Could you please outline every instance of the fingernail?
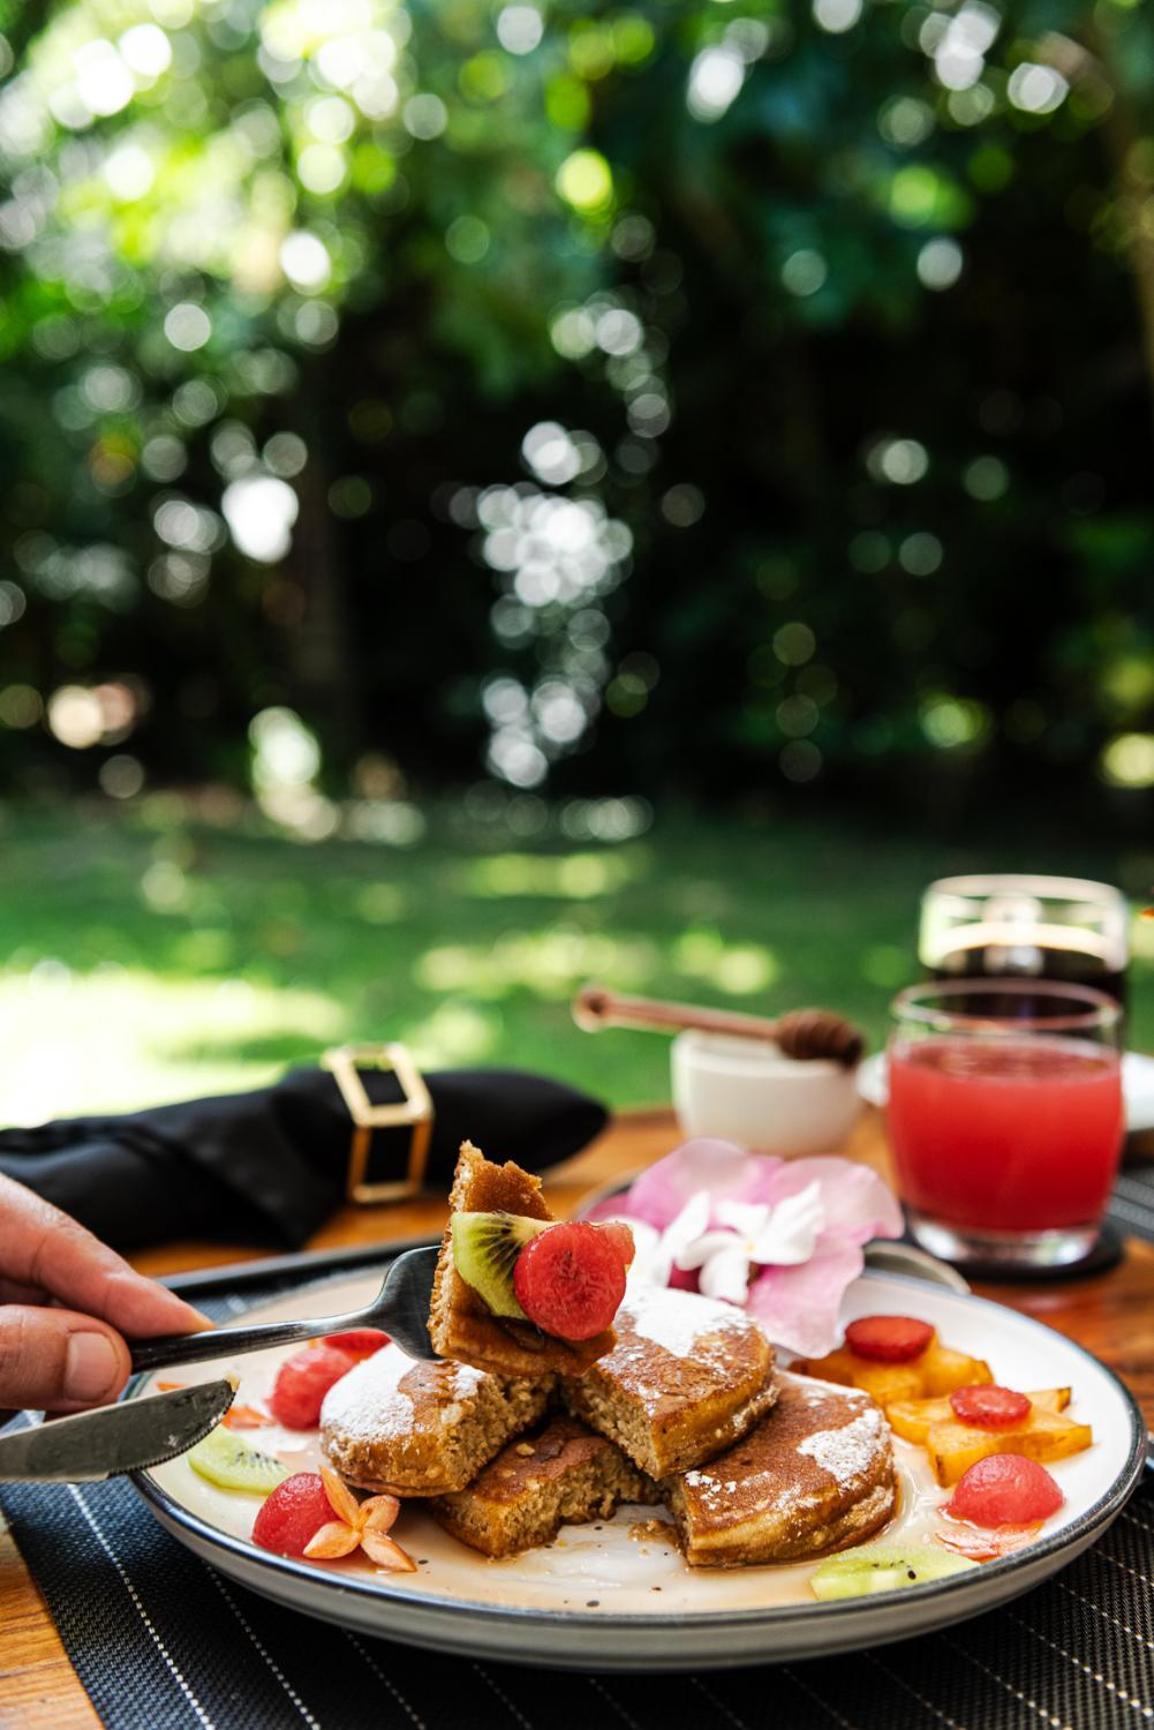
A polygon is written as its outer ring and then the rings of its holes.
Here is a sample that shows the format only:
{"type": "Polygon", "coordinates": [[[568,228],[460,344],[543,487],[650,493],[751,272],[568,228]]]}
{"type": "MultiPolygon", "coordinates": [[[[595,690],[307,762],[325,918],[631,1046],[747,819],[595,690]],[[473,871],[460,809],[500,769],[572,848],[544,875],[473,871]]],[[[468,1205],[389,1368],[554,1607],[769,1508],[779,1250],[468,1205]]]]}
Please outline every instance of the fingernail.
{"type": "Polygon", "coordinates": [[[112,1392],[118,1381],[120,1366],[119,1357],[114,1347],[104,1334],[93,1332],[81,1332],[70,1335],[67,1351],[65,1369],[65,1392],[68,1398],[80,1401],[96,1400],[112,1392]]]}

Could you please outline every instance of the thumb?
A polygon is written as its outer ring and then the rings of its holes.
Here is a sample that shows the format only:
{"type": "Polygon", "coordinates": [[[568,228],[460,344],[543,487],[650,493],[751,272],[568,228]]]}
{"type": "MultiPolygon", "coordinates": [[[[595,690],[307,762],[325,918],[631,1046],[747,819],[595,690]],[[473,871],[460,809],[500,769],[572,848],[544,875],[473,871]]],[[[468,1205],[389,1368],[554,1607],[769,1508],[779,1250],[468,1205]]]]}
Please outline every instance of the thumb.
{"type": "Polygon", "coordinates": [[[101,1322],[77,1312],[47,1307],[8,1305],[0,1307],[0,1407],[67,1412],[110,1401],[124,1385],[131,1370],[128,1348],[119,1333],[101,1322]]]}

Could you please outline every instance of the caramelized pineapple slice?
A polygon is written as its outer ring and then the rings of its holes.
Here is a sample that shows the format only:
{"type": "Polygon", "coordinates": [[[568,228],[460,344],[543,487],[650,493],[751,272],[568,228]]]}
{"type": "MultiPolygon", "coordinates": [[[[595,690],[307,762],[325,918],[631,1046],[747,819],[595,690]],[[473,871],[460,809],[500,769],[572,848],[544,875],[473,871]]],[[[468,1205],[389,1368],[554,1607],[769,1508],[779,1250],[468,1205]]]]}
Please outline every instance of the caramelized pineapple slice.
{"type": "Polygon", "coordinates": [[[796,1372],[855,1387],[870,1394],[884,1409],[896,1402],[916,1401],[947,1394],[960,1387],[993,1382],[993,1377],[987,1363],[941,1345],[935,1333],[929,1346],[916,1357],[902,1363],[887,1363],[864,1357],[844,1345],[820,1359],[798,1360],[790,1366],[796,1372]]]}
{"type": "MultiPolygon", "coordinates": [[[[895,1434],[917,1445],[926,1445],[931,1429],[936,1425],[959,1424],[947,1395],[937,1398],[895,1402],[886,1407],[886,1417],[895,1434]]],[[[1069,1387],[1033,1391],[1027,1394],[1033,1408],[1054,1413],[1062,1412],[1070,1402],[1071,1392],[1069,1387]]],[[[991,1434],[989,1430],[981,1430],[982,1435],[991,1434]]],[[[968,1430],[977,1426],[961,1425],[968,1430]]]]}
{"type": "Polygon", "coordinates": [[[916,1362],[905,1364],[884,1364],[857,1358],[851,1385],[868,1394],[884,1409],[896,1401],[907,1400],[923,1390],[916,1362]]]}
{"type": "Polygon", "coordinates": [[[1071,1456],[1091,1446],[1093,1439],[1091,1426],[1072,1421],[1059,1413],[1034,1405],[1029,1416],[1021,1424],[995,1430],[960,1423],[956,1420],[932,1425],[926,1443],[937,1480],[943,1485],[953,1485],[980,1459],[996,1453],[1014,1453],[1047,1464],[1071,1456]]]}
{"type": "Polygon", "coordinates": [[[789,1368],[797,1373],[814,1376],[837,1384],[855,1387],[867,1393],[880,1405],[885,1406],[893,1400],[916,1400],[923,1389],[916,1367],[918,1360],[905,1364],[887,1364],[863,1358],[845,1346],[819,1359],[794,1361],[789,1368]]]}
{"type": "Polygon", "coordinates": [[[923,1396],[929,1398],[946,1395],[961,1387],[992,1383],[994,1379],[988,1364],[982,1360],[943,1346],[936,1338],[914,1364],[922,1376],[923,1396]]]}
{"type": "Polygon", "coordinates": [[[818,1359],[795,1358],[789,1365],[791,1372],[815,1377],[840,1385],[852,1386],[855,1369],[861,1362],[847,1347],[841,1347],[818,1359]]]}

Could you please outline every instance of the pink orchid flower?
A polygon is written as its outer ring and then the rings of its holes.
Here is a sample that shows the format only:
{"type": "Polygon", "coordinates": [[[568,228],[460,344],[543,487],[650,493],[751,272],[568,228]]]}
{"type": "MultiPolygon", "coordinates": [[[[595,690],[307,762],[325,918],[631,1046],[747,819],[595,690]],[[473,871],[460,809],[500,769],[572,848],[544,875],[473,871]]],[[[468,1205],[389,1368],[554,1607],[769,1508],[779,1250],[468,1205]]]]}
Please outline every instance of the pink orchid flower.
{"type": "Polygon", "coordinates": [[[785,1161],[751,1153],[728,1142],[698,1138],[683,1145],[642,1173],[625,1193],[599,1205],[592,1218],[622,1218],[633,1226],[637,1251],[630,1280],[691,1288],[747,1308],[781,1347],[806,1356],[820,1356],[837,1344],[839,1307],[845,1290],[864,1268],[863,1245],[875,1237],[899,1237],[904,1226],[899,1205],[882,1180],[868,1167],[833,1156],[785,1161]]]}

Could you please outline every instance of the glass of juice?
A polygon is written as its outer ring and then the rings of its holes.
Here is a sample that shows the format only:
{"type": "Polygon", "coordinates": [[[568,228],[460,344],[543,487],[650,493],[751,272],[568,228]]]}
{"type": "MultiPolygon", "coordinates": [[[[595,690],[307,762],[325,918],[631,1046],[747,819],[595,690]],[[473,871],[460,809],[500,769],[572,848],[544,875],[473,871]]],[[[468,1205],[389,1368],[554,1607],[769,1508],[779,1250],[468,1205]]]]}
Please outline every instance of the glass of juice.
{"type": "Polygon", "coordinates": [[[930,885],[923,896],[919,940],[919,958],[928,975],[939,980],[971,977],[1042,979],[1089,986],[1106,992],[1124,1005],[1128,956],[1128,907],[1119,889],[1096,881],[1035,874],[987,873],[942,879],[930,885]]]}
{"type": "Polygon", "coordinates": [[[983,1261],[1018,1267],[1063,1265],[1082,1259],[1093,1246],[1116,1174],[1124,1129],[1120,1055],[1121,1008],[1116,999],[1097,989],[1075,984],[1002,978],[952,980],[908,988],[895,999],[889,1053],[888,1128],[897,1181],[912,1234],[925,1249],[951,1262],[983,1261]]]}

